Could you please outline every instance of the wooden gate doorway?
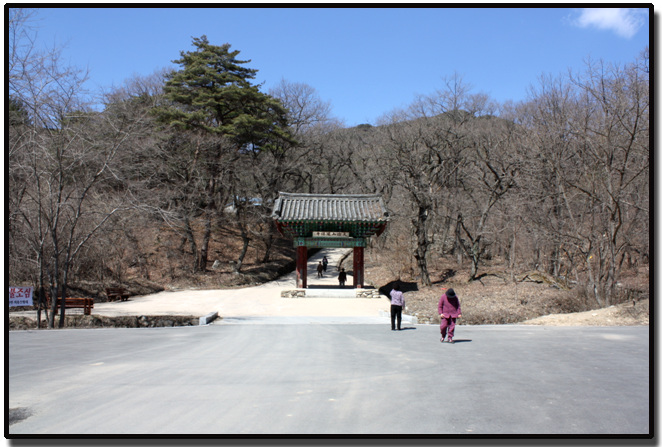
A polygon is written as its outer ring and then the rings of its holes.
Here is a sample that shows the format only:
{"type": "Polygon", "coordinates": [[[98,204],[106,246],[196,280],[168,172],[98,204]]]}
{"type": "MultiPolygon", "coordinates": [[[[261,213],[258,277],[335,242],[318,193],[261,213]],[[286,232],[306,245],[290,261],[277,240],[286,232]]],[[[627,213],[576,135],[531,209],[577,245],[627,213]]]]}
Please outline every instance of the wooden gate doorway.
{"type": "Polygon", "coordinates": [[[275,202],[272,216],[280,233],[293,238],[296,249],[297,288],[307,288],[307,272],[308,248],[353,248],[353,288],[364,288],[364,251],[370,236],[378,236],[385,230],[389,217],[380,195],[303,194],[287,193],[281,192],[275,202]]]}

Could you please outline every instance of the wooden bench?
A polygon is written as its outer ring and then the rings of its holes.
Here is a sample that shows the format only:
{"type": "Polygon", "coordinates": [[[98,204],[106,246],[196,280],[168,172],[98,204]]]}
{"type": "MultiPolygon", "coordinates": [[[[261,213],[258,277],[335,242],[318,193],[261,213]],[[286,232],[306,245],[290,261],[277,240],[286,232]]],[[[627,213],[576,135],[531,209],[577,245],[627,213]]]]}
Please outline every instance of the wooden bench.
{"type": "MultiPolygon", "coordinates": [[[[91,311],[94,305],[94,300],[91,298],[65,298],[65,309],[76,308],[82,308],[84,311],[84,315],[91,315],[91,311]]],[[[57,315],[61,304],[61,299],[57,299],[57,305],[55,311],[55,315],[57,315]]]]}
{"type": "Polygon", "coordinates": [[[117,300],[124,301],[128,300],[130,294],[124,288],[120,287],[110,287],[105,289],[107,297],[109,302],[117,300]]]}

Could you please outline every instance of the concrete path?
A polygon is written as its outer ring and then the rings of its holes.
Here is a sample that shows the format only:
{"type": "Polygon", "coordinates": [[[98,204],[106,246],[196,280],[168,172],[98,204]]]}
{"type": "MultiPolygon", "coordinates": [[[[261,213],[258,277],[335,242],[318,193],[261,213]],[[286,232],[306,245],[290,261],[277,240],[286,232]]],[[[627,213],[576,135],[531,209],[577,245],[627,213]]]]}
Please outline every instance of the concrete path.
{"type": "Polygon", "coordinates": [[[437,326],[420,325],[393,332],[388,325],[362,324],[333,324],[323,320],[308,324],[283,324],[277,324],[226,324],[180,328],[11,331],[8,335],[8,377],[9,437],[43,435],[377,435],[448,435],[468,437],[475,435],[608,435],[647,436],[650,431],[649,327],[608,327],[458,326],[455,345],[440,344],[437,326]]]}

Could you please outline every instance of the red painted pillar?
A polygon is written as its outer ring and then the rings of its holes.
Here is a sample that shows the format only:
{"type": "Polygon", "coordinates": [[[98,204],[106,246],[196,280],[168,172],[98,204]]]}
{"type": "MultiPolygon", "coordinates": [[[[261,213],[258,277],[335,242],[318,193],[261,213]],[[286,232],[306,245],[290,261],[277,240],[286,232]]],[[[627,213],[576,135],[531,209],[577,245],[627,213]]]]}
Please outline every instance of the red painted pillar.
{"type": "Polygon", "coordinates": [[[298,246],[297,249],[297,258],[296,263],[297,280],[296,288],[307,288],[307,246],[298,246]]]}
{"type": "Polygon", "coordinates": [[[353,284],[354,288],[363,288],[364,284],[364,247],[354,247],[353,254],[353,284]]]}

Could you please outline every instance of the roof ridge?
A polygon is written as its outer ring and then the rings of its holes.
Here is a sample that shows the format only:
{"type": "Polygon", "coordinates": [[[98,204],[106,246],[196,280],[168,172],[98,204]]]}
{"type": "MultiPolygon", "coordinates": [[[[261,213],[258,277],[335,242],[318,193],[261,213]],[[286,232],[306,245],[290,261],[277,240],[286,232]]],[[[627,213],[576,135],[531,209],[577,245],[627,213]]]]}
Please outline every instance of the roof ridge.
{"type": "Polygon", "coordinates": [[[353,222],[384,222],[390,219],[381,194],[322,194],[288,193],[281,192],[274,204],[272,218],[284,221],[291,220],[303,220],[353,222]]]}
{"type": "Polygon", "coordinates": [[[376,193],[374,194],[333,194],[311,193],[293,193],[279,192],[279,196],[290,197],[308,197],[313,198],[313,197],[336,198],[379,198],[382,196],[376,193]]]}

